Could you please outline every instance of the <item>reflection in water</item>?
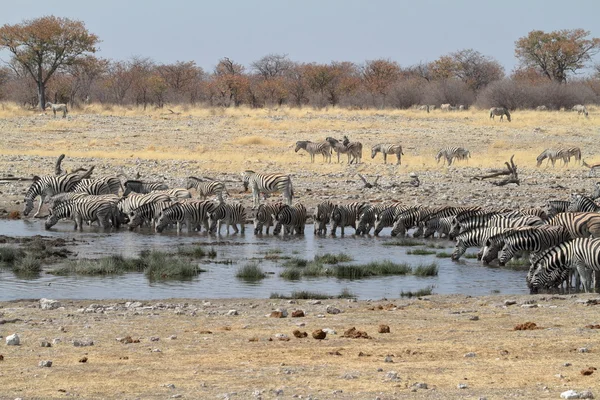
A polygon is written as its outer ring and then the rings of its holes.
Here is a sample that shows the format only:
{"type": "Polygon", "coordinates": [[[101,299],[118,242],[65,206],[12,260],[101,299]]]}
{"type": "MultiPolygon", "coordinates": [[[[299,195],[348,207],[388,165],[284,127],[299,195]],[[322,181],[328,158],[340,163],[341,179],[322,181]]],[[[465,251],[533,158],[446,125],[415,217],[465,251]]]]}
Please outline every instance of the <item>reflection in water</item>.
{"type": "MultiPolygon", "coordinates": [[[[16,237],[38,235],[76,239],[71,249],[81,258],[93,258],[116,254],[135,258],[143,250],[173,251],[177,245],[199,245],[207,249],[214,248],[217,252],[217,261],[232,260],[232,265],[203,261],[201,267],[208,271],[189,281],[150,282],[142,273],[131,273],[119,276],[99,277],[77,276],[55,276],[42,273],[38,278],[18,277],[9,270],[0,269],[0,300],[47,297],[61,299],[160,299],[176,297],[195,298],[267,298],[273,292],[285,294],[303,290],[338,295],[345,287],[361,299],[386,297],[395,298],[403,291],[413,291],[434,285],[434,293],[443,294],[458,293],[470,295],[490,294],[493,290],[508,294],[526,294],[525,272],[486,267],[473,260],[464,260],[457,264],[446,258],[432,256],[407,255],[404,247],[384,246],[385,241],[395,240],[389,237],[389,229],[383,231],[381,237],[313,237],[312,228],[307,227],[305,237],[253,236],[251,227],[247,227],[245,236],[236,235],[217,237],[194,233],[177,235],[173,232],[154,234],[149,229],[138,232],[121,231],[109,234],[94,226],[82,232],[73,232],[71,222],[58,223],[51,232],[43,230],[43,221],[0,221],[0,234],[16,237]],[[268,250],[281,249],[281,256],[311,259],[317,254],[332,253],[346,253],[357,263],[386,260],[408,263],[413,266],[435,262],[439,265],[439,275],[434,277],[397,276],[372,278],[352,281],[333,278],[303,279],[299,281],[286,281],[278,277],[283,268],[278,260],[260,260],[260,266],[266,272],[274,272],[259,282],[246,282],[234,277],[237,269],[251,259],[262,258],[268,250]]],[[[452,243],[446,240],[430,240],[426,242],[448,247],[437,251],[451,251],[452,243]]]]}

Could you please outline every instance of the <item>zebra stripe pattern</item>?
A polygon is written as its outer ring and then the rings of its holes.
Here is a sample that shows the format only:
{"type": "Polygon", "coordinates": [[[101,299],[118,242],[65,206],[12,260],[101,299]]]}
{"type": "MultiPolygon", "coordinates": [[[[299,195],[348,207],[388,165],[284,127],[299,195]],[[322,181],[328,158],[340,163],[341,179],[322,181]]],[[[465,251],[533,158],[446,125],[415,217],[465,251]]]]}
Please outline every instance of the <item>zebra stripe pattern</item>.
{"type": "Polygon", "coordinates": [[[449,234],[452,227],[453,216],[449,217],[446,217],[431,219],[424,223],[424,229],[423,238],[427,238],[431,237],[436,232],[440,238],[446,236],[447,238],[449,234]]]}
{"type": "Polygon", "coordinates": [[[343,143],[332,137],[327,137],[326,140],[330,145],[333,150],[337,153],[338,163],[340,162],[340,154],[347,154],[348,160],[348,164],[357,163],[361,163],[362,153],[362,143],[358,142],[349,142],[346,136],[343,143]]]}
{"type": "Polygon", "coordinates": [[[298,203],[293,206],[283,205],[275,217],[277,223],[273,231],[273,235],[277,235],[283,230],[283,234],[304,234],[305,225],[307,216],[307,211],[304,205],[298,203]]]}
{"type": "Polygon", "coordinates": [[[325,201],[318,204],[316,208],[315,214],[313,216],[314,234],[322,235],[326,235],[327,231],[327,225],[330,221],[331,213],[333,211],[334,205],[331,201],[325,201]]]}
{"type": "Polygon", "coordinates": [[[134,192],[141,194],[147,194],[153,191],[157,191],[168,190],[168,186],[166,184],[158,182],[145,182],[137,180],[127,180],[124,184],[124,190],[123,196],[127,196],[129,193],[134,192]]]}
{"type": "Polygon", "coordinates": [[[391,207],[384,210],[379,214],[376,214],[375,218],[374,235],[377,237],[384,227],[392,227],[397,219],[401,213],[414,209],[416,207],[410,207],[399,205],[394,206],[396,207],[391,207]]]}
{"type": "Polygon", "coordinates": [[[63,202],[57,205],[53,210],[52,214],[48,216],[45,222],[45,229],[49,229],[57,223],[61,218],[68,218],[75,221],[75,229],[83,230],[83,221],[98,221],[102,228],[106,228],[110,227],[110,220],[115,208],[115,202],[109,200],[97,199],[93,201],[72,200],[63,202]]]}
{"type": "Polygon", "coordinates": [[[157,220],[161,212],[165,209],[169,207],[174,204],[172,201],[165,201],[163,202],[150,202],[142,205],[134,209],[130,212],[128,216],[129,220],[128,225],[130,231],[140,226],[145,222],[153,221],[157,220]]]}
{"type": "Polygon", "coordinates": [[[186,224],[188,233],[192,231],[192,229],[203,225],[206,231],[209,231],[208,220],[208,214],[213,211],[217,206],[213,201],[188,201],[186,202],[176,203],[163,210],[156,223],[155,230],[158,233],[162,232],[167,225],[179,222],[178,226],[178,230],[180,233],[182,224],[186,224]]]}
{"type": "Polygon", "coordinates": [[[593,212],[570,212],[566,213],[562,213],[555,216],[548,221],[549,225],[565,226],[572,238],[585,237],[600,238],[600,214],[593,212]]]}
{"type": "Polygon", "coordinates": [[[380,151],[383,154],[384,164],[387,164],[387,154],[395,154],[397,158],[397,165],[401,165],[401,156],[404,155],[401,144],[377,144],[371,148],[371,156],[372,160],[380,151]]]}
{"type": "Polygon", "coordinates": [[[567,210],[567,212],[600,212],[600,207],[592,198],[582,195],[576,194],[572,196],[571,201],[567,210]]]}
{"type": "Polygon", "coordinates": [[[152,192],[154,193],[142,194],[132,193],[127,197],[120,199],[117,205],[118,209],[125,214],[127,214],[145,204],[155,202],[167,202],[171,201],[171,197],[168,194],[159,192],[152,192]]]}
{"type": "Polygon", "coordinates": [[[494,227],[489,228],[478,228],[459,234],[456,238],[456,245],[451,257],[452,261],[457,261],[466,251],[470,247],[476,246],[481,247],[485,244],[490,237],[502,233],[505,228],[494,227]]]}
{"type": "Polygon", "coordinates": [[[507,108],[503,107],[492,107],[490,110],[490,117],[492,120],[496,116],[500,116],[500,121],[503,121],[503,117],[506,115],[508,122],[511,122],[511,116],[507,108]]]}
{"type": "Polygon", "coordinates": [[[250,186],[252,190],[254,204],[254,208],[258,207],[260,202],[259,195],[261,193],[271,193],[281,191],[285,200],[288,205],[291,205],[293,198],[293,190],[291,178],[287,175],[275,173],[267,174],[262,174],[249,170],[242,173],[242,180],[245,192],[250,186]]]}
{"type": "Polygon", "coordinates": [[[68,114],[68,109],[66,104],[55,104],[50,102],[46,102],[45,108],[49,108],[53,111],[54,117],[55,119],[57,111],[63,113],[63,118],[66,118],[67,112],[68,114]]]}
{"type": "Polygon", "coordinates": [[[303,149],[310,154],[311,163],[314,163],[314,158],[316,154],[321,154],[323,157],[323,161],[331,162],[331,147],[330,143],[326,141],[317,143],[314,143],[310,141],[297,141],[296,144],[295,150],[296,154],[300,149],[303,149]]]}
{"type": "Polygon", "coordinates": [[[84,193],[92,195],[113,194],[117,196],[122,189],[122,185],[120,180],[116,177],[102,177],[104,178],[90,179],[83,179],[74,187],[73,192],[80,193],[84,193]]]}
{"type": "Polygon", "coordinates": [[[274,225],[274,221],[276,216],[284,205],[283,203],[279,202],[277,203],[265,204],[261,204],[258,208],[255,215],[254,220],[254,234],[262,234],[264,226],[266,229],[266,233],[268,236],[270,227],[274,225]]]}
{"type": "Polygon", "coordinates": [[[549,219],[560,213],[562,213],[567,212],[569,207],[572,203],[570,201],[556,200],[551,200],[546,202],[546,213],[549,219]]]}
{"type": "Polygon", "coordinates": [[[379,205],[369,205],[365,207],[359,216],[359,222],[356,231],[357,235],[367,234],[368,235],[375,225],[376,220],[376,216],[380,214],[385,210],[392,207],[394,207],[398,204],[388,205],[381,204],[379,205]]]}
{"type": "Polygon", "coordinates": [[[212,180],[205,180],[193,176],[189,176],[187,180],[186,190],[195,189],[197,192],[198,196],[205,200],[208,196],[222,194],[224,191],[228,196],[229,194],[223,182],[212,180]]]}
{"type": "Polygon", "coordinates": [[[235,204],[221,203],[212,211],[208,212],[209,228],[209,232],[212,233],[216,232],[220,235],[223,221],[226,225],[226,232],[229,236],[229,229],[231,225],[236,235],[240,230],[243,235],[245,231],[246,214],[245,209],[241,204],[235,204]],[[239,231],[237,225],[237,224],[241,225],[239,231]]]}
{"type": "Polygon", "coordinates": [[[448,166],[450,166],[455,158],[458,162],[458,160],[468,160],[471,156],[470,151],[461,147],[447,147],[439,150],[435,158],[438,165],[441,159],[445,160],[444,161],[443,166],[447,162],[448,166]]]}
{"type": "Polygon", "coordinates": [[[562,148],[557,151],[557,158],[559,158],[563,160],[564,165],[568,164],[570,161],[572,157],[576,159],[575,160],[579,165],[581,162],[582,157],[581,155],[581,151],[579,147],[574,147],[570,148],[562,148]]]}
{"type": "Polygon", "coordinates": [[[179,188],[173,188],[175,189],[162,190],[158,190],[150,192],[150,193],[157,194],[165,194],[170,197],[172,201],[177,201],[185,199],[191,199],[192,197],[191,193],[187,189],[179,188]]]}
{"type": "MultiPolygon", "coordinates": [[[[517,252],[525,250],[535,253],[538,253],[566,241],[571,240],[571,236],[566,228],[559,226],[544,225],[537,227],[530,227],[514,230],[504,237],[504,245],[497,254],[499,265],[504,266],[517,252]]],[[[484,256],[482,259],[485,263],[491,261],[484,256]]]]}
{"type": "Polygon", "coordinates": [[[342,237],[344,235],[345,227],[350,226],[356,230],[356,221],[358,217],[362,211],[367,205],[361,202],[355,202],[344,205],[336,205],[333,209],[331,215],[331,235],[334,236],[336,235],[337,227],[340,227],[342,237]]]}

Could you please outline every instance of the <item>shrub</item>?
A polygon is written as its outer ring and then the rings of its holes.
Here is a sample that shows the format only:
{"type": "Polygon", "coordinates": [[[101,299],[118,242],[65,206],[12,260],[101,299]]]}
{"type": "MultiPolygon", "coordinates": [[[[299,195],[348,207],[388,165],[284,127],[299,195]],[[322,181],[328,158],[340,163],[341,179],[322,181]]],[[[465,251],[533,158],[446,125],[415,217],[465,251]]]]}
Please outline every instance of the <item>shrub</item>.
{"type": "Polygon", "coordinates": [[[314,261],[318,263],[329,264],[337,264],[343,262],[347,262],[352,261],[352,258],[346,254],[340,253],[336,255],[328,253],[327,253],[323,255],[317,255],[314,257],[314,261]]]}
{"type": "Polygon", "coordinates": [[[401,291],[400,294],[401,297],[418,297],[431,295],[433,292],[433,286],[423,288],[413,292],[414,291],[406,291],[408,292],[401,291]]]}
{"type": "Polygon", "coordinates": [[[415,268],[413,270],[413,274],[416,276],[426,277],[427,276],[437,276],[438,274],[438,266],[435,262],[427,265],[419,265],[415,268]]]}
{"type": "Polygon", "coordinates": [[[260,267],[255,263],[249,263],[238,269],[236,273],[236,277],[240,279],[251,281],[257,281],[265,278],[266,275],[260,267]]]}

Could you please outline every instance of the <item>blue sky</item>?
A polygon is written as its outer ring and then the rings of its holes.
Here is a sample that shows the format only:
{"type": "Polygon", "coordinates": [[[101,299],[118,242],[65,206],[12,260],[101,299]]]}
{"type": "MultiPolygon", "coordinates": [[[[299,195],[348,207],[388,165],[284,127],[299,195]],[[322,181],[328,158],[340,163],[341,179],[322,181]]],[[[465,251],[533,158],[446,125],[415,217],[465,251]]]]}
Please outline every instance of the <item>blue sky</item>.
{"type": "MultiPolygon", "coordinates": [[[[62,0],[58,1],[20,0],[0,0],[0,24],[11,24],[46,15],[52,15],[84,21],[88,29],[101,38],[99,57],[123,60],[135,55],[151,58],[158,63],[193,60],[206,70],[211,71],[221,57],[227,57],[246,66],[269,53],[287,54],[294,61],[328,63],[332,61],[350,61],[358,63],[379,58],[389,58],[405,66],[434,60],[440,56],[461,49],[472,48],[497,59],[509,73],[517,63],[514,57],[514,42],[532,30],[552,30],[581,28],[591,31],[591,36],[600,37],[600,0],[511,0],[493,1],[452,0],[448,1],[420,0],[376,0],[366,1],[352,0],[254,1],[232,0],[217,1],[149,0],[62,0]]],[[[10,55],[1,51],[0,58],[6,61],[10,55]]]]}

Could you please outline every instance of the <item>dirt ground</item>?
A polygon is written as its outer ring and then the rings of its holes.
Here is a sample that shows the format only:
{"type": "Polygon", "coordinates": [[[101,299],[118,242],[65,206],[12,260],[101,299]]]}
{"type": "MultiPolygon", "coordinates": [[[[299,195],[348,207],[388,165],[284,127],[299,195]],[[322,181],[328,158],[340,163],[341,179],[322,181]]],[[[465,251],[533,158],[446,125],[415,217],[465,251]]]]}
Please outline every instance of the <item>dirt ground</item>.
{"type": "MultiPolygon", "coordinates": [[[[289,303],[283,300],[168,300],[127,305],[124,301],[64,301],[58,310],[41,310],[37,301],[0,302],[0,336],[19,333],[21,346],[0,345],[0,399],[64,398],[69,397],[113,399],[232,398],[392,399],[397,398],[556,398],[567,389],[599,391],[598,372],[588,367],[600,367],[597,330],[585,326],[600,324],[597,305],[580,301],[596,299],[596,295],[558,296],[433,296],[425,298],[350,302],[334,301],[289,303]],[[305,318],[267,318],[268,313],[279,307],[305,310],[305,318]],[[354,327],[367,333],[370,339],[343,338],[344,330],[354,327]],[[323,340],[312,339],[311,332],[326,328],[336,330],[323,340]],[[515,331],[515,325],[533,322],[542,329],[515,331]],[[326,305],[334,305],[344,312],[327,314],[326,305]],[[309,338],[295,338],[293,330],[307,331],[309,338]],[[391,333],[378,333],[379,324],[389,325],[391,333]],[[54,362],[49,369],[37,365],[44,359],[54,362]],[[122,343],[116,339],[130,336],[134,343],[122,343]],[[51,347],[41,347],[41,341],[54,342],[51,347]],[[507,299],[517,301],[514,305],[504,305],[507,299]],[[233,309],[240,315],[227,315],[233,309]]],[[[325,199],[342,202],[399,200],[409,204],[454,205],[471,204],[510,207],[542,206],[547,199],[567,199],[572,192],[591,192],[596,179],[578,164],[535,167],[535,158],[544,148],[580,146],[586,162],[600,162],[600,120],[594,108],[587,119],[568,112],[513,112],[513,123],[490,120],[484,109],[456,113],[404,111],[288,110],[228,110],[174,109],[177,115],[159,109],[144,113],[135,109],[93,107],[82,111],[72,111],[66,120],[45,115],[25,113],[4,106],[0,108],[0,178],[53,174],[56,156],[67,154],[62,166],[68,170],[95,165],[95,176],[114,174],[151,181],[164,180],[171,187],[183,186],[188,175],[224,179],[234,199],[250,206],[251,193],[242,194],[239,173],[245,169],[291,174],[297,199],[310,207],[325,199]],[[363,164],[356,165],[316,162],[312,165],[307,154],[294,152],[295,141],[347,136],[364,144],[363,164]],[[522,185],[495,186],[488,182],[469,182],[471,177],[502,166],[514,154],[522,185]],[[441,147],[458,145],[469,148],[472,159],[449,167],[436,164],[434,156],[441,147]],[[381,154],[371,160],[369,147],[379,142],[402,143],[405,155],[399,167],[392,156],[384,166],[381,154]],[[358,172],[372,182],[380,175],[378,188],[364,189],[358,172]],[[417,173],[422,183],[418,188],[408,185],[409,173],[417,173]]],[[[0,215],[22,209],[22,200],[30,181],[0,180],[0,215]]]]}
{"type": "Polygon", "coordinates": [[[59,309],[42,310],[38,301],[0,302],[0,335],[17,333],[22,341],[19,346],[0,345],[0,399],[45,399],[72,397],[91,399],[229,398],[234,399],[377,399],[415,398],[420,399],[498,398],[557,399],[565,390],[590,391],[597,396],[600,389],[596,368],[600,366],[599,333],[600,316],[598,295],[535,296],[432,296],[421,298],[350,302],[338,300],[308,301],[238,299],[232,300],[170,300],[134,303],[122,301],[62,301],[59,309]],[[344,332],[353,327],[368,334],[368,338],[344,338],[344,332]],[[270,318],[271,311],[284,307],[289,314],[287,318],[270,318]],[[331,329],[324,340],[313,339],[312,331],[331,329]],[[535,322],[537,330],[515,330],[516,325],[535,322]],[[303,310],[305,317],[290,318],[294,310],[303,310]],[[337,307],[342,313],[329,314],[327,306],[337,307]],[[380,325],[388,325],[390,333],[378,333],[380,325]],[[295,330],[309,334],[306,338],[294,337],[295,330]],[[40,361],[52,361],[52,367],[39,367],[40,361]],[[43,341],[49,342],[52,347],[41,347],[43,341]]]}

